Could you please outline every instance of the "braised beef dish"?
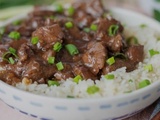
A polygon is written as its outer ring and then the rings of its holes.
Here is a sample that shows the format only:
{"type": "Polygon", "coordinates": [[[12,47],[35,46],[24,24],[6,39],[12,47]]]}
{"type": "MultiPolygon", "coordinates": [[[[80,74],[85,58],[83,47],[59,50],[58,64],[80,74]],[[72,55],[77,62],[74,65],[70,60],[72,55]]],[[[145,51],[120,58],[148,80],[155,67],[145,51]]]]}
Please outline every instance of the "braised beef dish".
{"type": "Polygon", "coordinates": [[[85,80],[90,79],[94,80],[99,79],[103,75],[122,67],[126,67],[126,71],[129,72],[135,70],[138,63],[143,61],[144,55],[143,45],[139,44],[134,37],[128,39],[127,40],[123,34],[123,28],[122,24],[111,16],[108,11],[103,8],[102,3],[98,0],[89,0],[86,2],[77,2],[66,8],[61,5],[56,5],[55,9],[53,10],[44,9],[40,7],[36,7],[33,12],[28,14],[28,15],[25,19],[16,21],[4,27],[3,32],[1,29],[0,40],[0,64],[1,68],[0,75],[0,79],[9,84],[13,85],[22,81],[23,78],[31,80],[40,84],[47,84],[48,80],[52,80],[56,81],[65,80],[68,78],[72,78],[79,77],[85,80]]]}

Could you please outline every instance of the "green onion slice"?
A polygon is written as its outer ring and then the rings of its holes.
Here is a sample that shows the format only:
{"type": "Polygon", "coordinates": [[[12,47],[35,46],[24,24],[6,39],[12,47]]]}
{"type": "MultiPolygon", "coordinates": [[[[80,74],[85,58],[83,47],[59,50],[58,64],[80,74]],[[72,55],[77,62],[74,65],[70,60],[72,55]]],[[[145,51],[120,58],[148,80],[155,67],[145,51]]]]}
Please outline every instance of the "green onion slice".
{"type": "Polygon", "coordinates": [[[80,80],[81,82],[82,78],[80,75],[77,75],[73,80],[74,82],[78,84],[79,82],[80,80]]]}
{"type": "Polygon", "coordinates": [[[115,58],[127,59],[126,55],[123,53],[117,53],[114,55],[114,59],[115,58]]]}
{"type": "Polygon", "coordinates": [[[60,4],[56,5],[55,6],[55,11],[59,13],[63,13],[64,9],[62,5],[60,4]]]}
{"type": "Polygon", "coordinates": [[[67,44],[65,47],[69,53],[69,54],[73,56],[74,55],[78,54],[79,52],[77,48],[74,44],[67,44]]]}
{"type": "Polygon", "coordinates": [[[17,20],[11,23],[14,25],[20,25],[22,21],[21,20],[17,20]]]}
{"type": "Polygon", "coordinates": [[[76,97],[72,96],[68,95],[67,98],[74,98],[76,97]]]}
{"type": "Polygon", "coordinates": [[[113,80],[115,78],[114,74],[108,74],[104,76],[105,78],[109,80],[113,80]]]}
{"type": "Polygon", "coordinates": [[[55,60],[55,57],[48,57],[48,63],[50,64],[54,64],[55,60]]]}
{"type": "Polygon", "coordinates": [[[153,67],[152,64],[150,64],[145,66],[144,65],[144,69],[148,71],[148,72],[152,72],[153,71],[153,67]]]}
{"type": "Polygon", "coordinates": [[[84,32],[88,33],[92,30],[89,28],[85,27],[83,30],[84,32]]]}
{"type": "Polygon", "coordinates": [[[48,80],[48,85],[51,86],[59,86],[60,84],[58,81],[48,80]]]}
{"type": "Polygon", "coordinates": [[[73,23],[71,22],[66,22],[65,25],[65,27],[69,29],[73,27],[73,23]]]}
{"type": "Polygon", "coordinates": [[[61,50],[62,46],[62,44],[60,42],[56,42],[53,46],[53,50],[57,52],[59,52],[61,50]]]}
{"type": "Polygon", "coordinates": [[[140,82],[139,83],[139,88],[143,88],[151,84],[152,83],[148,80],[146,79],[140,82]]]}
{"type": "Polygon", "coordinates": [[[142,28],[146,28],[148,26],[145,24],[141,24],[140,27],[142,28]]]}
{"type": "Polygon", "coordinates": [[[129,37],[126,41],[128,45],[133,45],[138,44],[138,39],[134,36],[130,36],[132,37],[129,37]]]}
{"type": "Polygon", "coordinates": [[[106,61],[109,65],[113,65],[115,62],[115,61],[114,57],[110,57],[112,58],[107,59],[107,61],[106,61]]]}
{"type": "Polygon", "coordinates": [[[100,91],[99,87],[98,87],[94,85],[93,86],[89,86],[87,89],[87,93],[90,94],[94,94],[100,91]]]}
{"type": "Polygon", "coordinates": [[[33,37],[31,38],[31,42],[34,46],[35,45],[39,42],[39,38],[37,37],[33,37]]]}
{"type": "Polygon", "coordinates": [[[74,7],[70,6],[72,7],[69,7],[67,11],[69,16],[72,16],[75,12],[75,11],[74,7]]]}
{"type": "Polygon", "coordinates": [[[151,57],[157,54],[160,54],[160,52],[153,49],[151,49],[150,48],[149,53],[151,57]]]}
{"type": "Polygon", "coordinates": [[[63,63],[62,62],[58,62],[56,65],[57,69],[60,71],[64,69],[63,63]]]}
{"type": "Polygon", "coordinates": [[[108,32],[109,36],[113,36],[116,35],[117,31],[118,31],[119,27],[118,25],[111,25],[108,30],[108,32]]]}
{"type": "Polygon", "coordinates": [[[16,31],[12,31],[14,32],[10,32],[8,36],[8,37],[13,39],[16,40],[20,39],[20,33],[16,31]]]}
{"type": "Polygon", "coordinates": [[[90,30],[95,31],[97,31],[98,27],[96,24],[91,24],[90,29],[90,30]]]}
{"type": "Polygon", "coordinates": [[[11,57],[9,57],[9,63],[14,64],[15,62],[13,58],[11,57]]]}
{"type": "Polygon", "coordinates": [[[5,32],[5,27],[1,27],[3,28],[0,28],[0,33],[2,36],[5,32]]]}
{"type": "Polygon", "coordinates": [[[9,47],[9,53],[10,51],[13,55],[13,53],[16,54],[16,49],[15,49],[11,47],[9,47]]]}

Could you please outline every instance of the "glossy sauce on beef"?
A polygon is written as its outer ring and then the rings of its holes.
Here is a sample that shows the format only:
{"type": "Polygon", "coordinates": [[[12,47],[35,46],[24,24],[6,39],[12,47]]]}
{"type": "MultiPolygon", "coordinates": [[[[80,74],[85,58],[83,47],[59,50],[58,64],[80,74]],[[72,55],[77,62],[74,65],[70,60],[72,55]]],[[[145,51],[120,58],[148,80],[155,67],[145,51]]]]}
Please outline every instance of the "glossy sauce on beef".
{"type": "Polygon", "coordinates": [[[0,49],[0,65],[2,70],[0,72],[0,79],[9,84],[13,85],[17,83],[22,81],[23,78],[31,79],[33,83],[34,81],[40,84],[45,83],[49,80],[54,80],[58,81],[67,79],[68,78],[73,78],[79,75],[85,80],[90,79],[94,80],[99,79],[101,75],[109,74],[108,73],[122,67],[126,67],[127,73],[135,70],[138,63],[143,61],[143,46],[138,44],[127,44],[125,36],[123,34],[123,27],[120,22],[108,15],[108,11],[104,10],[102,3],[98,0],[93,0],[85,2],[77,2],[72,5],[72,12],[67,10],[71,8],[66,8],[62,11],[56,11],[43,10],[40,8],[36,8],[33,12],[28,14],[27,18],[21,21],[19,25],[11,24],[7,25],[4,32],[1,36],[0,49]],[[70,55],[65,46],[68,44],[72,44],[78,49],[78,54],[70,55]],[[16,31],[20,34],[20,38],[16,40],[10,37],[9,38],[9,34],[14,31],[16,31]],[[53,48],[56,43],[62,44],[62,48],[58,51],[55,51],[53,48]],[[114,57],[115,61],[111,66],[106,62],[110,57],[114,57]],[[10,50],[9,48],[14,48],[16,56],[12,54],[3,55],[10,50]],[[58,70],[56,65],[60,61],[63,65],[63,70],[58,70]],[[55,58],[54,64],[50,64],[48,61],[49,56],[55,58]],[[39,41],[35,44],[32,43],[32,40],[35,36],[39,41]],[[72,22],[72,26],[69,28],[64,25],[68,22],[72,22]],[[14,63],[9,62],[8,60],[12,56],[14,63]]]}

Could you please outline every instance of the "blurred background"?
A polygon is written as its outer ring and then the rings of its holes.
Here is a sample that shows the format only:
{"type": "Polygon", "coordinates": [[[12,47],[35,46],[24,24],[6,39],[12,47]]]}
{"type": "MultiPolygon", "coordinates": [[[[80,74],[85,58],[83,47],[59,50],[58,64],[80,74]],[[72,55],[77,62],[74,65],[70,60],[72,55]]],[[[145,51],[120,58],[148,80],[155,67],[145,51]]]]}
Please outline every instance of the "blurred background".
{"type": "MultiPolygon", "coordinates": [[[[0,0],[0,20],[5,19],[9,17],[13,16],[17,14],[22,13],[26,11],[31,8],[32,5],[50,5],[56,3],[67,3],[76,0],[0,0]]],[[[104,4],[105,5],[110,7],[111,6],[116,6],[129,9],[140,12],[142,12],[142,13],[152,17],[159,21],[160,21],[160,0],[103,0],[104,4]]]]}

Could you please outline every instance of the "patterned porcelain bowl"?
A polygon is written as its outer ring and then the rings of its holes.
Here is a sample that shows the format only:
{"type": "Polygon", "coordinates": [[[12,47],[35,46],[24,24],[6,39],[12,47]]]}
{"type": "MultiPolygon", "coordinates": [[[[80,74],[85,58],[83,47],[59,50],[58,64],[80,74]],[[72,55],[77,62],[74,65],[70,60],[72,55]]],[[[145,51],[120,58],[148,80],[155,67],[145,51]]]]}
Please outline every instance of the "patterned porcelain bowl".
{"type": "MultiPolygon", "coordinates": [[[[138,90],[129,94],[126,94],[113,97],[109,98],[85,99],[73,99],[55,98],[47,97],[36,95],[23,91],[19,90],[0,81],[0,99],[6,103],[6,104],[15,109],[25,114],[33,117],[38,118],[41,120],[116,120],[125,118],[137,113],[138,112],[153,103],[160,95],[160,81],[156,82],[149,86],[143,89],[138,90]]],[[[151,27],[158,31],[160,31],[160,24],[153,20],[144,16],[130,11],[117,8],[113,8],[115,9],[111,9],[112,14],[119,20],[126,24],[131,25],[133,25],[146,24],[151,27]]],[[[13,19],[17,19],[18,19],[24,16],[20,16],[13,19]]],[[[7,23],[7,21],[3,24],[3,25],[7,23]]]]}

